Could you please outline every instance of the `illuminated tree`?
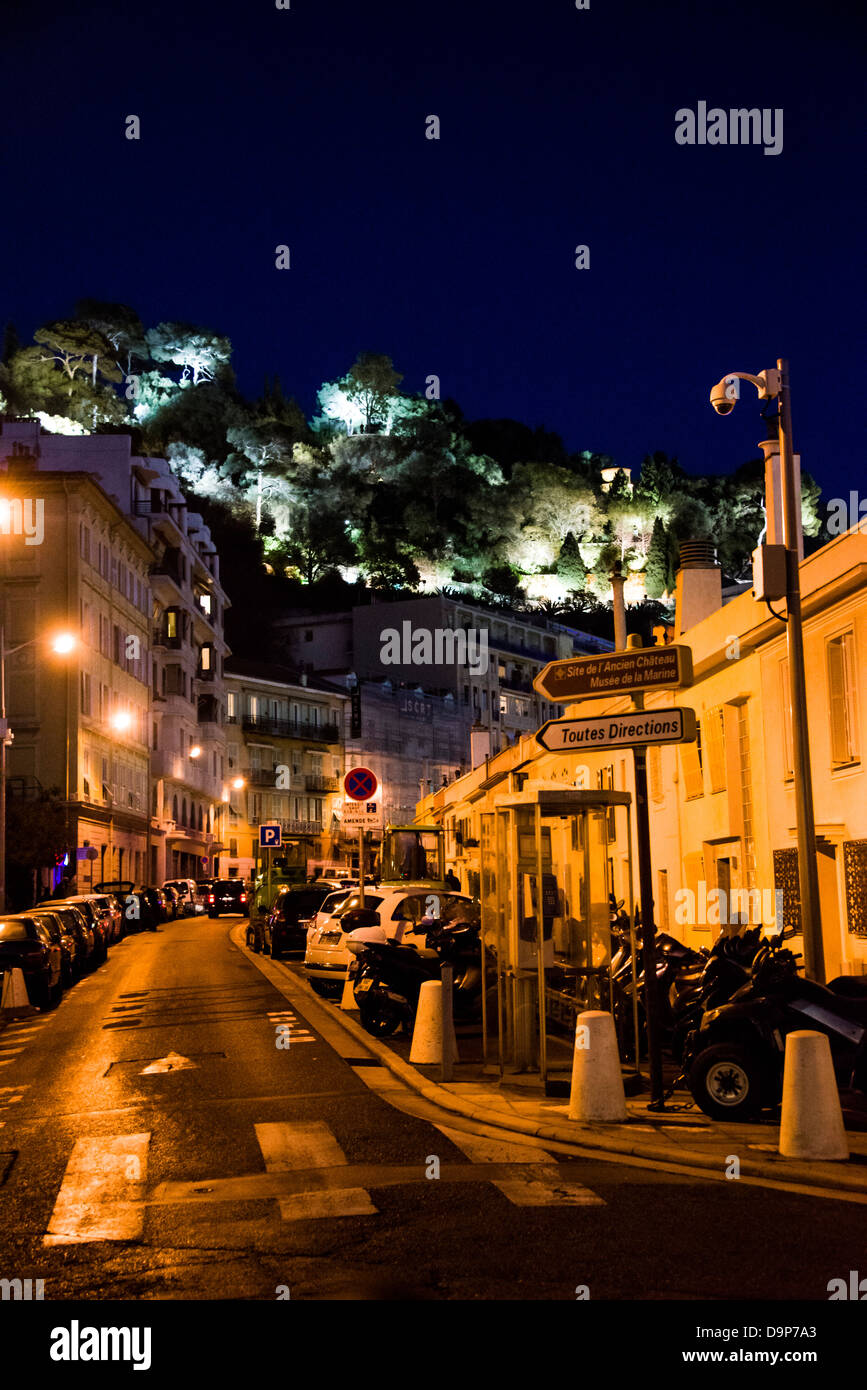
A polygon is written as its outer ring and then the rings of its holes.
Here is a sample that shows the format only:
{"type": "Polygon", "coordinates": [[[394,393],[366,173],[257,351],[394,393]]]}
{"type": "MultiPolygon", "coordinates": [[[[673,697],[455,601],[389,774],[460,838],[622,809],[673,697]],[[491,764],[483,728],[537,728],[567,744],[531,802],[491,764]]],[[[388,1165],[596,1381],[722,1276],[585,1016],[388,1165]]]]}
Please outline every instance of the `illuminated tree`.
{"type": "Polygon", "coordinates": [[[386,434],[390,432],[398,405],[398,389],[402,376],[395,371],[390,356],[364,352],[360,354],[347,374],[335,382],[325,383],[318,393],[321,416],[327,421],[341,422],[347,434],[381,431],[386,434]]]}
{"type": "Polygon", "coordinates": [[[146,339],[153,361],[172,363],[183,368],[180,383],[196,386],[201,382],[212,381],[219,366],[227,364],[231,355],[231,344],[229,339],[210,330],[180,321],[166,321],[147,331],[146,339]]]}
{"type": "Polygon", "coordinates": [[[133,358],[145,363],[149,354],[142,323],[137,313],[127,305],[82,298],[76,305],[76,318],[87,324],[114,347],[116,365],[119,371],[126,376],[132,375],[133,358]],[[126,365],[122,366],[118,358],[126,358],[126,365]]]}
{"type": "Polygon", "coordinates": [[[645,570],[645,581],[647,597],[651,599],[660,599],[665,592],[673,592],[673,576],[670,571],[670,547],[665,525],[660,517],[655,517],[645,570]]]}
{"type": "Polygon", "coordinates": [[[571,531],[566,535],[557,560],[557,573],[563,582],[566,591],[581,590],[585,587],[587,579],[587,570],[576,538],[571,531]]]}

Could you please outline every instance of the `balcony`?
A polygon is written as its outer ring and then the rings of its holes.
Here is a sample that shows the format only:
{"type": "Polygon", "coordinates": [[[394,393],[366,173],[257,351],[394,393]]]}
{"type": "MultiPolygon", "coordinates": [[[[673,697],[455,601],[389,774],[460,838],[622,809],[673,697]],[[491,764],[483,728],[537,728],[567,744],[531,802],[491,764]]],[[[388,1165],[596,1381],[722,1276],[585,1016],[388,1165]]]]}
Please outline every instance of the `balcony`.
{"type": "Polygon", "coordinates": [[[181,650],[184,642],[179,634],[169,635],[165,626],[158,626],[153,629],[152,634],[152,646],[173,650],[181,650]]]}
{"type": "Polygon", "coordinates": [[[246,715],[240,719],[236,716],[231,716],[228,723],[236,724],[240,722],[245,732],[263,733],[275,736],[335,743],[338,742],[338,727],[336,723],[324,723],[319,725],[297,721],[275,719],[264,716],[251,717],[246,715]]]}
{"type": "Polygon", "coordinates": [[[322,822],[296,819],[280,819],[270,816],[250,816],[249,823],[252,827],[264,823],[268,824],[279,823],[284,836],[302,835],[311,836],[321,835],[323,831],[322,822]]]}
{"type": "Polygon", "coordinates": [[[270,768],[252,768],[242,770],[240,774],[249,785],[263,787],[276,787],[276,767],[270,768]]]}
{"type": "Polygon", "coordinates": [[[328,792],[332,793],[338,791],[339,787],[339,780],[334,777],[329,777],[318,775],[309,774],[305,776],[305,789],[309,792],[328,792]]]}

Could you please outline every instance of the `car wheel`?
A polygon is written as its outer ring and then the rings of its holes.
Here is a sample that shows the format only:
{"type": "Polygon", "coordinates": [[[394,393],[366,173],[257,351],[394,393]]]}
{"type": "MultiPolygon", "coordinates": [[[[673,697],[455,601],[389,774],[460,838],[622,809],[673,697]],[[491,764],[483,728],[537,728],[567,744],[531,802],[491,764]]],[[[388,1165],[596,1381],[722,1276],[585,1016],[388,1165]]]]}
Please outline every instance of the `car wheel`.
{"type": "Polygon", "coordinates": [[[329,995],[332,991],[331,987],[326,983],[317,979],[308,977],[308,982],[315,993],[320,996],[324,997],[329,995]]]}
{"type": "Polygon", "coordinates": [[[753,1118],[769,1101],[769,1086],[765,1070],[744,1046],[724,1043],[708,1047],[697,1056],[690,1069],[689,1088],[696,1102],[704,1113],[715,1119],[740,1121],[753,1118]]]}

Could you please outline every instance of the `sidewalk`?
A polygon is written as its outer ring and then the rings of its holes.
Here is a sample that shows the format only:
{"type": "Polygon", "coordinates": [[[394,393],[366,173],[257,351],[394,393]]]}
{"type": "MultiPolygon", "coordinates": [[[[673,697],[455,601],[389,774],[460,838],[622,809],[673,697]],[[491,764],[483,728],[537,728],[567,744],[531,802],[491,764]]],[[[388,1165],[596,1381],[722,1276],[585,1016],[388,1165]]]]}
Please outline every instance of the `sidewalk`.
{"type": "Polygon", "coordinates": [[[357,1011],[341,1011],[337,1003],[316,994],[301,974],[277,966],[266,957],[246,952],[237,928],[230,936],[250,960],[279,987],[285,981],[310,1004],[308,1019],[315,1028],[317,1010],[330,1022],[338,1025],[405,1085],[441,1109],[509,1132],[530,1135],[583,1151],[624,1155],[659,1164],[672,1164],[721,1175],[731,1170],[733,1156],[738,1159],[740,1175],[811,1193],[845,1193],[867,1201],[867,1109],[848,1118],[864,1128],[846,1127],[850,1156],[847,1162],[808,1162],[783,1159],[778,1155],[779,1124],[772,1122],[728,1124],[712,1120],[694,1106],[688,1091],[677,1092],[662,1113],[648,1111],[649,1092],[627,1098],[628,1121],[618,1124],[588,1124],[568,1119],[568,1099],[544,1096],[536,1078],[512,1076],[500,1081],[499,1070],[482,1066],[480,1038],[458,1035],[459,1054],[466,1059],[455,1064],[453,1081],[442,1083],[439,1066],[417,1066],[409,1063],[410,1039],[404,1035],[386,1040],[375,1039],[362,1028],[357,1011]]]}

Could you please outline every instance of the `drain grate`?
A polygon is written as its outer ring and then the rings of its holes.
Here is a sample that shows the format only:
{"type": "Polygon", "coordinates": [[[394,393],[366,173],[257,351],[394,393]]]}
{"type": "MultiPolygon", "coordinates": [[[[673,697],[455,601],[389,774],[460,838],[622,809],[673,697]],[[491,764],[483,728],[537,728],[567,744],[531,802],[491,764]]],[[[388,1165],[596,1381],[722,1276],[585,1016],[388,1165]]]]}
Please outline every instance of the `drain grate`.
{"type": "Polygon", "coordinates": [[[341,1059],[351,1066],[368,1067],[380,1067],[384,1064],[379,1060],[374,1058],[360,1057],[345,1057],[341,1059]]]}

